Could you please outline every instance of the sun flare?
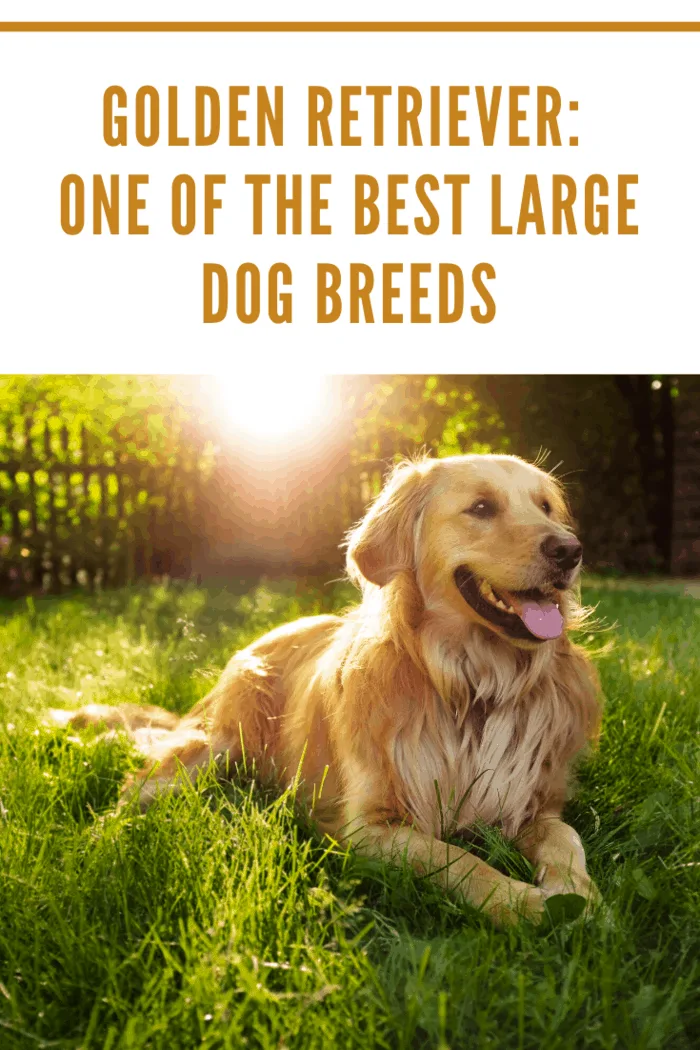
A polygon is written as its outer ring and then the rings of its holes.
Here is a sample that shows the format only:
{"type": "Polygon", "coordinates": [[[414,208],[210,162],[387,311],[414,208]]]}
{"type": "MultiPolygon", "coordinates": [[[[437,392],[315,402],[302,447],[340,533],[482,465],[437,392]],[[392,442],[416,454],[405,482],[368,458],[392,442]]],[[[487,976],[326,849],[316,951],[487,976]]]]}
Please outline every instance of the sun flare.
{"type": "Polygon", "coordinates": [[[321,428],[325,417],[327,385],[325,377],[317,375],[280,374],[276,375],[232,373],[216,377],[216,396],[218,412],[226,427],[261,442],[273,442],[286,438],[297,437],[321,428]]]}

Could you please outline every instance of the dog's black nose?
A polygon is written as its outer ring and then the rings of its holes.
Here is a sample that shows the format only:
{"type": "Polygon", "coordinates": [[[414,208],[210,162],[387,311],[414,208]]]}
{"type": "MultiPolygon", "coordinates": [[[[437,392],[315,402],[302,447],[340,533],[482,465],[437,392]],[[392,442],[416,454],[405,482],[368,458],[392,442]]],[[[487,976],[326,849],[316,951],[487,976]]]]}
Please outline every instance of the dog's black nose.
{"type": "Polygon", "coordinates": [[[554,534],[547,537],[541,544],[541,550],[544,556],[555,563],[561,570],[572,570],[578,565],[582,557],[582,545],[575,536],[563,536],[554,534]]]}

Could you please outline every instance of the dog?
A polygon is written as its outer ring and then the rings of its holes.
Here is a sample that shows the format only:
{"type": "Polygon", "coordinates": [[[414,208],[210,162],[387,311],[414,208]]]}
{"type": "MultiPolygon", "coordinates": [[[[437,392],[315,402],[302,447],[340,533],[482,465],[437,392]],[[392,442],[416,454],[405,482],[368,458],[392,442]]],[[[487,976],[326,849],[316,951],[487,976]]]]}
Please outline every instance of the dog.
{"type": "Polygon", "coordinates": [[[540,919],[548,896],[576,892],[592,906],[600,897],[587,872],[582,840],[561,818],[571,761],[598,735],[600,720],[599,685],[591,660],[566,635],[583,617],[576,590],[582,555],[560,484],[549,474],[516,456],[495,454],[406,461],[394,467],[380,495],[347,539],[347,570],[363,595],[360,604],[341,616],[314,616],[278,627],[232,657],[214,688],[182,719],[157,707],[92,705],[62,719],[76,726],[98,724],[126,729],[147,758],[143,768],[127,782],[124,798],[137,794],[145,806],[162,790],[178,790],[184,774],[192,778],[215,757],[231,768],[246,755],[261,774],[285,783],[297,774],[319,829],[371,857],[409,866],[503,924],[540,919]],[[535,867],[535,885],[505,876],[466,849],[447,841],[467,832],[478,821],[500,827],[535,867]]]}

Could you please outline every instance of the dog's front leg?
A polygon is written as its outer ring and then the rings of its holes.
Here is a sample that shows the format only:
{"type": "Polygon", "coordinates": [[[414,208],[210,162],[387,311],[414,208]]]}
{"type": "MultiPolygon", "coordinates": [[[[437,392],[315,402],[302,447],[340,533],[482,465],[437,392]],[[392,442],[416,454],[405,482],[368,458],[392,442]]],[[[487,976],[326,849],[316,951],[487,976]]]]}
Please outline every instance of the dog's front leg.
{"type": "Polygon", "coordinates": [[[499,925],[513,924],[522,917],[537,921],[541,918],[544,907],[544,896],[541,889],[507,877],[464,849],[444,842],[406,825],[387,824],[368,824],[347,836],[360,853],[399,865],[407,862],[419,874],[430,878],[446,891],[459,896],[473,906],[485,912],[499,925]]]}
{"type": "Polygon", "coordinates": [[[523,829],[516,840],[517,846],[536,869],[536,880],[546,898],[555,894],[576,893],[587,899],[590,905],[596,904],[600,899],[599,891],[587,873],[585,853],[580,838],[574,829],[561,820],[556,813],[546,813],[539,816],[537,820],[523,829]]]}

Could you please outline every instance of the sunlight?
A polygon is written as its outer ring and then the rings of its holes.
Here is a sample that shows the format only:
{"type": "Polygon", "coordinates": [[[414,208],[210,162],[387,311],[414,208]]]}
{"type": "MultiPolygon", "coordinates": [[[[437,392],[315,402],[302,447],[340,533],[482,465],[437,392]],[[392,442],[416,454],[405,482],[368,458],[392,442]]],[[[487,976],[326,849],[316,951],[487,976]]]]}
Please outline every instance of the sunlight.
{"type": "Polygon", "coordinates": [[[328,407],[326,403],[327,381],[324,376],[303,374],[251,375],[247,373],[229,373],[215,377],[215,395],[218,413],[226,427],[247,435],[259,442],[273,442],[321,429],[325,422],[328,407]]]}

